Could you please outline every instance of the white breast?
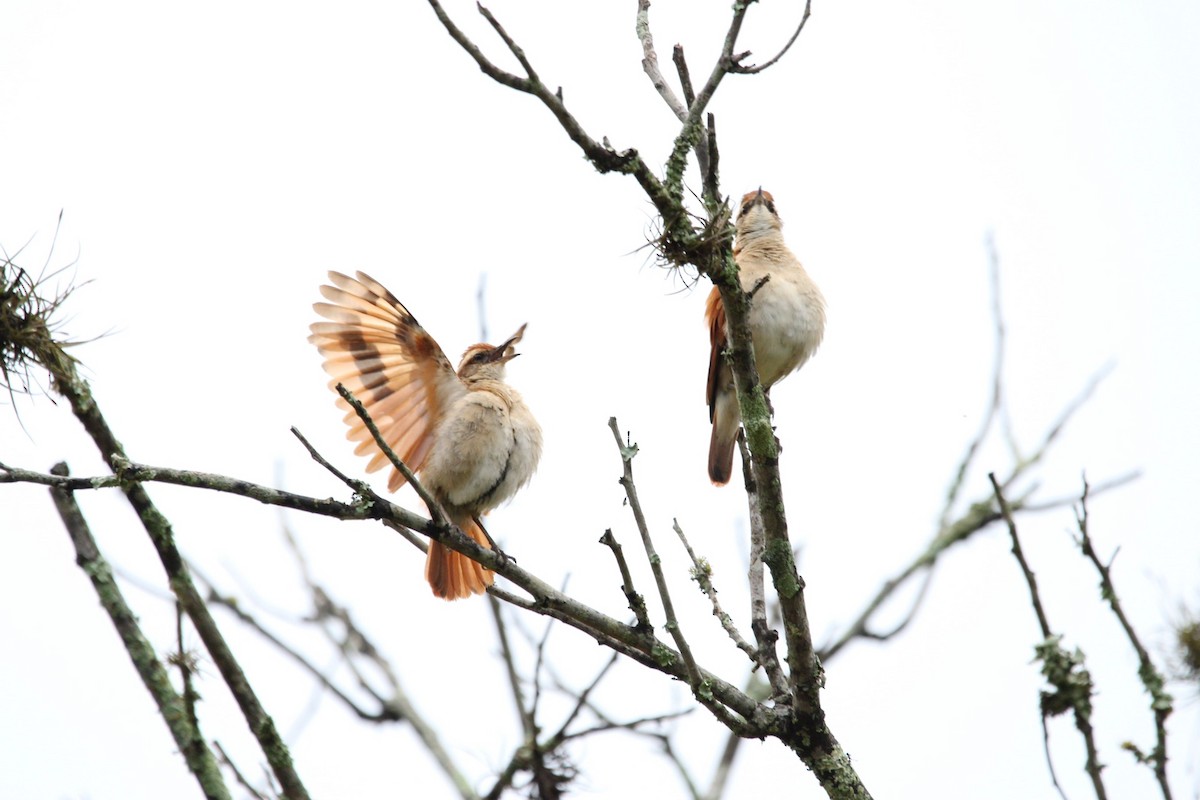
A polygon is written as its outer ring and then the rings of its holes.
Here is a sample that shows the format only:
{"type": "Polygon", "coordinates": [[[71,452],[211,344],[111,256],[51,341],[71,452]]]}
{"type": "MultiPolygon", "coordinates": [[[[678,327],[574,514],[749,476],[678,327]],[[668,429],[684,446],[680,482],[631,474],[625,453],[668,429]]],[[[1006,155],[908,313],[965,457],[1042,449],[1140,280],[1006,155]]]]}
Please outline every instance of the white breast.
{"type": "Polygon", "coordinates": [[[532,477],[541,453],[541,431],[518,394],[507,386],[503,395],[487,391],[471,391],[456,401],[438,427],[435,444],[422,471],[422,481],[444,505],[460,508],[472,514],[485,513],[506,501],[532,477]]]}
{"type": "Polygon", "coordinates": [[[769,387],[802,366],[815,352],[823,337],[825,317],[823,296],[796,261],[791,265],[774,265],[761,270],[743,270],[742,283],[749,291],[762,274],[770,274],[770,279],[755,295],[752,301],[750,321],[754,339],[757,366],[763,386],[769,387]]]}

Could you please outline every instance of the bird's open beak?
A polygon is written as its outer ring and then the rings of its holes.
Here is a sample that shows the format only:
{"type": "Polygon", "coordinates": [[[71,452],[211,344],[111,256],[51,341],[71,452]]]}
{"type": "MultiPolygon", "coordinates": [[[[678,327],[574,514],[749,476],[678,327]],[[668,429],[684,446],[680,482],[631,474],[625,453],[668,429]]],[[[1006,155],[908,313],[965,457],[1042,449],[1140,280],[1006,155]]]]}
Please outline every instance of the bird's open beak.
{"type": "Polygon", "coordinates": [[[521,326],[512,336],[493,350],[491,358],[489,360],[493,362],[504,363],[520,355],[519,353],[515,352],[515,345],[522,339],[527,323],[521,326]]]}

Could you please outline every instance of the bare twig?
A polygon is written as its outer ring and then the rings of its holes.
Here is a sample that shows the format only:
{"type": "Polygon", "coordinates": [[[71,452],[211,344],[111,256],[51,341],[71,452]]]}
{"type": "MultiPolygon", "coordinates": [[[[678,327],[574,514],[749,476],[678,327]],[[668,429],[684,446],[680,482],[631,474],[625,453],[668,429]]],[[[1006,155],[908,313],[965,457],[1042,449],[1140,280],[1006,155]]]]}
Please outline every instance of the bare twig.
{"type": "Polygon", "coordinates": [[[1004,482],[1003,487],[1007,490],[1013,482],[1030,468],[1040,462],[1074,415],[1091,397],[1100,384],[1115,368],[1115,362],[1109,362],[1092,375],[1082,390],[1063,410],[1048,429],[1041,442],[1032,455],[1019,462],[1008,479],[1004,482]]]}
{"type": "MultiPolygon", "coordinates": [[[[695,101],[695,96],[681,45],[675,45],[673,53],[673,60],[679,75],[686,105],[682,103],[667,84],[658,66],[658,58],[655,48],[649,22],[650,0],[639,0],[636,25],[636,31],[643,48],[643,68],[656,90],[670,109],[681,122],[687,122],[690,108],[695,101]]],[[[709,143],[707,135],[701,135],[696,142],[695,150],[700,171],[702,176],[707,175],[709,171],[708,149],[709,143]]]]}
{"type": "Polygon", "coordinates": [[[718,800],[723,794],[732,766],[741,743],[741,740],[733,736],[729,736],[715,767],[713,776],[708,789],[703,795],[703,800],[718,800]]]}
{"type": "Polygon", "coordinates": [[[638,629],[648,633],[653,632],[653,627],[649,619],[644,597],[636,591],[628,565],[623,553],[623,548],[617,540],[611,529],[607,529],[598,542],[609,548],[613,554],[616,561],[622,581],[622,589],[630,609],[634,613],[638,629]]]}
{"type": "Polygon", "coordinates": [[[518,60],[526,70],[526,77],[522,78],[497,67],[455,24],[437,0],[429,0],[430,5],[447,32],[492,80],[526,94],[533,95],[547,107],[567,134],[583,151],[596,168],[603,172],[619,172],[632,175],[652,198],[656,198],[655,207],[669,207],[670,201],[661,183],[633,149],[619,152],[597,141],[588,134],[565,106],[560,93],[550,91],[541,81],[533,70],[524,54],[494,17],[481,6],[477,7],[514,54],[520,53],[518,60]]]}
{"type": "Polygon", "coordinates": [[[371,722],[400,721],[405,717],[394,707],[389,706],[380,694],[372,690],[367,692],[382,704],[379,711],[367,710],[340,688],[327,676],[325,671],[289,645],[252,615],[239,600],[218,590],[211,580],[191,566],[195,576],[207,586],[206,602],[229,611],[238,621],[251,629],[316,679],[319,684],[362,720],[371,722]]]}
{"type": "Polygon", "coordinates": [[[1138,675],[1151,700],[1150,707],[1155,719],[1156,743],[1151,753],[1143,758],[1153,770],[1164,800],[1171,800],[1171,792],[1166,773],[1167,755],[1166,720],[1173,710],[1173,699],[1165,688],[1165,679],[1154,663],[1126,615],[1119,601],[1111,575],[1111,561],[1107,564],[1101,561],[1096,552],[1088,528],[1088,511],[1089,487],[1085,476],[1079,504],[1076,510],[1076,519],[1079,532],[1078,543],[1083,553],[1093,564],[1100,576],[1101,595],[1109,604],[1137,655],[1139,664],[1138,675]]]}
{"type": "Polygon", "coordinates": [[[533,713],[527,706],[513,652],[509,640],[507,626],[503,619],[499,600],[492,595],[489,599],[489,606],[497,632],[497,636],[501,646],[502,660],[505,666],[517,714],[520,721],[526,743],[537,738],[537,728],[533,713]]]}
{"type": "Polygon", "coordinates": [[[755,74],[763,71],[774,65],[788,52],[803,30],[811,14],[811,0],[806,0],[805,7],[801,18],[794,32],[782,49],[773,57],[761,65],[747,66],[736,64],[731,68],[732,72],[743,74],[755,74]]]}
{"type": "Polygon", "coordinates": [[[193,684],[192,678],[195,671],[196,657],[184,646],[184,620],[186,615],[180,603],[176,600],[175,604],[176,614],[176,627],[177,649],[167,660],[179,670],[183,687],[183,698],[188,714],[193,726],[198,730],[199,726],[195,705],[199,697],[193,684]]]}
{"type": "MultiPolygon", "coordinates": [[[[1042,662],[1042,674],[1054,689],[1041,693],[1041,707],[1043,718],[1060,714],[1068,710],[1073,712],[1075,724],[1083,739],[1087,755],[1085,769],[1091,779],[1097,800],[1106,800],[1106,792],[1101,775],[1103,767],[1099,760],[1091,720],[1093,685],[1091,677],[1085,666],[1083,653],[1078,649],[1069,654],[1061,645],[1062,636],[1053,633],[1040,597],[1035,576],[1024,556],[1012,512],[1004,496],[1002,487],[993,472],[987,476],[992,485],[996,501],[1009,532],[1012,543],[1012,552],[1020,565],[1030,592],[1030,599],[1044,639],[1035,648],[1038,660],[1042,662]]],[[[1053,764],[1049,770],[1054,774],[1053,764]]]]}
{"type": "MultiPolygon", "coordinates": [[[[989,276],[991,284],[991,307],[994,330],[994,347],[992,377],[989,401],[982,422],[976,435],[969,443],[951,481],[939,521],[939,527],[944,529],[950,524],[950,516],[959,499],[967,474],[988,434],[997,415],[1004,406],[1003,380],[1005,359],[1006,333],[1001,303],[999,259],[993,240],[989,237],[986,242],[989,258],[989,276]]],[[[1020,462],[1020,455],[1014,442],[1010,446],[1015,464],[1020,462]]]]}
{"type": "MultiPolygon", "coordinates": [[[[354,505],[362,505],[365,510],[374,506],[391,507],[391,503],[375,493],[368,484],[361,480],[350,478],[327,461],[294,425],[290,430],[306,449],[312,458],[347,485],[362,502],[356,501],[354,505]]],[[[413,527],[402,523],[397,524],[394,517],[384,519],[384,523],[399,533],[408,541],[423,552],[427,552],[428,544],[424,539],[413,532],[413,527]]],[[[400,511],[399,507],[392,507],[391,511],[400,511]]],[[[421,519],[413,514],[413,522],[421,519]]],[[[279,502],[282,507],[288,507],[279,502]]]]}
{"type": "Polygon", "coordinates": [[[247,780],[239,769],[230,758],[218,741],[214,740],[213,747],[216,751],[219,762],[229,768],[238,784],[254,798],[257,800],[270,800],[269,796],[261,792],[257,789],[247,780]]]}
{"type": "Polygon", "coordinates": [[[689,108],[695,101],[695,94],[689,70],[682,45],[676,44],[673,49],[673,59],[680,81],[686,104],[689,108]]]}
{"type": "MultiPolygon", "coordinates": [[[[925,581],[930,580],[932,570],[944,552],[955,545],[963,542],[1002,518],[996,507],[994,495],[974,501],[957,520],[949,520],[949,506],[959,498],[959,484],[980,446],[977,438],[972,443],[957,470],[942,516],[942,522],[924,551],[898,573],[884,583],[852,623],[835,640],[820,651],[821,660],[827,661],[856,638],[884,640],[903,630],[920,606],[916,602],[897,628],[886,634],[873,631],[870,626],[871,619],[897,591],[916,575],[925,575],[925,581]]],[[[1106,369],[1095,375],[1076,398],[1069,403],[1045,434],[1041,443],[1031,456],[1018,461],[1001,484],[1006,490],[1041,460],[1074,413],[1084,404],[1107,373],[1106,369]]],[[[1067,495],[1033,503],[1031,488],[1016,499],[1007,499],[1011,512],[1039,512],[1071,506],[1076,498],[1067,495]]],[[[1117,488],[1139,477],[1141,473],[1134,471],[1100,483],[1092,491],[1093,496],[1117,488]]],[[[999,376],[993,378],[993,397],[999,396],[999,376]]],[[[986,428],[995,417],[995,411],[988,411],[986,428]]]]}
{"type": "Polygon", "coordinates": [[[661,563],[652,541],[633,478],[632,461],[637,452],[637,445],[622,440],[616,417],[610,417],[609,424],[622,459],[623,474],[620,480],[635,519],[652,572],[654,576],[666,619],[665,626],[672,636],[683,658],[689,677],[689,681],[693,694],[704,703],[711,699],[701,682],[697,665],[677,620],[661,563]]]}
{"type": "MultiPolygon", "coordinates": [[[[673,113],[681,120],[686,119],[687,109],[667,83],[658,66],[658,57],[655,49],[649,21],[650,0],[639,0],[636,21],[636,31],[643,48],[642,66],[656,90],[673,113]]],[[[689,83],[683,87],[689,106],[695,97],[689,83]]],[[[680,49],[677,44],[675,52],[679,53],[680,49]]]]}
{"type": "Polygon", "coordinates": [[[760,667],[757,650],[743,638],[729,614],[723,610],[717,597],[717,591],[712,582],[712,567],[708,560],[698,557],[692,548],[677,519],[673,519],[673,527],[693,564],[691,575],[710,602],[713,608],[713,615],[717,618],[734,644],[749,657],[754,668],[760,667]]]}
{"type": "Polygon", "coordinates": [[[764,538],[761,507],[757,499],[757,487],[750,465],[750,455],[743,432],[739,431],[737,440],[740,451],[743,470],[744,483],[749,501],[750,542],[748,576],[752,632],[756,640],[758,651],[757,661],[763,663],[772,687],[785,687],[781,698],[789,694],[776,648],[778,633],[770,627],[767,617],[767,607],[765,593],[765,576],[763,560],[764,538]]]}

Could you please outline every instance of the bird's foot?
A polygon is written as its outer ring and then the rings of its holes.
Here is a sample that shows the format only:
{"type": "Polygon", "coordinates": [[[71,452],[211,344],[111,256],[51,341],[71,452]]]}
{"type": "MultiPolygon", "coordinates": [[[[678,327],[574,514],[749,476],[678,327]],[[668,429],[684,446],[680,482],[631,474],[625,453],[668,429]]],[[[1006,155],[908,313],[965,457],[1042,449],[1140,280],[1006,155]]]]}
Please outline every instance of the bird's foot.
{"type": "Polygon", "coordinates": [[[474,520],[484,534],[493,551],[497,554],[502,566],[507,566],[508,562],[517,563],[517,559],[509,555],[499,547],[486,528],[479,517],[475,517],[474,520]]]}

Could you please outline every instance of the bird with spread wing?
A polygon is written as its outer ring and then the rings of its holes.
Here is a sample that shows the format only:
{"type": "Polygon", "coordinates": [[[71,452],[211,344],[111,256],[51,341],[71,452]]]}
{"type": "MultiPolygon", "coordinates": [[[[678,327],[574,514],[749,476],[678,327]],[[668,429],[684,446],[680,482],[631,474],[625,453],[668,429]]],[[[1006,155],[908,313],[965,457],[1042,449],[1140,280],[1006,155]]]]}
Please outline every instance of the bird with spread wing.
{"type": "MultiPolygon", "coordinates": [[[[542,431],[518,392],[504,382],[505,364],[515,357],[526,326],[497,346],[482,343],[468,346],[456,371],[435,341],[391,292],[360,270],[354,278],[330,271],[330,284],[319,287],[327,302],[314,303],[314,310],[327,321],[312,323],[310,340],[320,351],[333,388],[340,382],[362,403],[392,451],[404,462],[446,512],[450,520],[480,545],[495,547],[480,518],[512,497],[534,474],[542,449],[542,431]]],[[[431,539],[424,573],[435,595],[450,601],[484,592],[495,580],[491,570],[431,539]]],[[[356,454],[371,456],[366,470],[371,473],[391,464],[353,408],[339,397],[356,454]]],[[[387,481],[390,492],[406,483],[402,474],[393,468],[387,481]]]]}

